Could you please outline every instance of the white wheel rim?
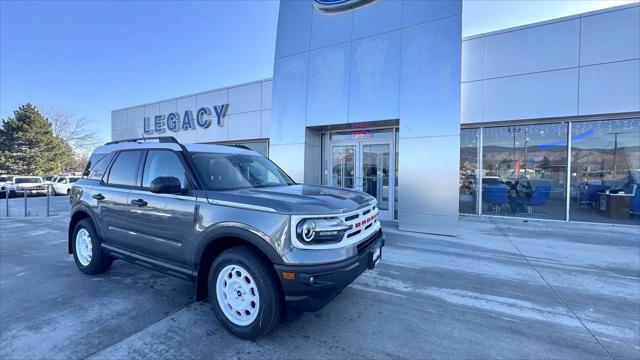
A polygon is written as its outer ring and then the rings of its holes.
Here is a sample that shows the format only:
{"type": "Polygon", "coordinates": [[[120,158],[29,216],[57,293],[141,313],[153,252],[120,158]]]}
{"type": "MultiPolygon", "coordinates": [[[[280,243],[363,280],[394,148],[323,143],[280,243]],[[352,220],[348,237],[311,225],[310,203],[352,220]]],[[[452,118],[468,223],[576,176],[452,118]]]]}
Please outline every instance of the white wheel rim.
{"type": "Polygon", "coordinates": [[[260,302],[258,290],[254,280],[247,270],[240,266],[236,265],[228,265],[219,272],[216,282],[216,296],[219,305],[227,319],[239,326],[245,326],[251,324],[257,317],[260,306],[260,302]]]}
{"type": "Polygon", "coordinates": [[[91,237],[89,233],[86,229],[82,228],[77,233],[75,242],[76,248],[76,254],[79,261],[83,266],[88,266],[91,261],[92,257],[92,246],[91,237]]]}

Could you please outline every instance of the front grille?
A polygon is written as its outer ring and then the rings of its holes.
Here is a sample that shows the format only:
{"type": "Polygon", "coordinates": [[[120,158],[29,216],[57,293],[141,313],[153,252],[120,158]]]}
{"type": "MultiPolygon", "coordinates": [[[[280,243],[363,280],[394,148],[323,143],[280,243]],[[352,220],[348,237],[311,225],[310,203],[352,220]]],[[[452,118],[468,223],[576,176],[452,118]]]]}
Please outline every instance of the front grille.
{"type": "Polygon", "coordinates": [[[362,255],[369,247],[371,244],[377,240],[379,236],[379,232],[378,232],[367,239],[361,243],[357,245],[358,256],[362,255]]]}

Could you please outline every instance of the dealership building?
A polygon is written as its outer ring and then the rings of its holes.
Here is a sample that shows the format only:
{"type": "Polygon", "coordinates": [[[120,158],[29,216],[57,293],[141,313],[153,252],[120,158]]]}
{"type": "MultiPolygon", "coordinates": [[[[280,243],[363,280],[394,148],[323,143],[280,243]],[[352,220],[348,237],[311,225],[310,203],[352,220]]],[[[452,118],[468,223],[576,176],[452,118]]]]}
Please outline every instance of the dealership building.
{"type": "Polygon", "coordinates": [[[383,220],[396,221],[401,230],[456,235],[460,215],[517,217],[565,221],[605,223],[640,226],[640,7],[637,3],[461,38],[462,1],[364,0],[282,0],[279,11],[273,78],[217,89],[112,111],[112,140],[146,136],[170,135],[185,143],[243,144],[269,157],[298,182],[359,189],[376,197],[383,220]]]}

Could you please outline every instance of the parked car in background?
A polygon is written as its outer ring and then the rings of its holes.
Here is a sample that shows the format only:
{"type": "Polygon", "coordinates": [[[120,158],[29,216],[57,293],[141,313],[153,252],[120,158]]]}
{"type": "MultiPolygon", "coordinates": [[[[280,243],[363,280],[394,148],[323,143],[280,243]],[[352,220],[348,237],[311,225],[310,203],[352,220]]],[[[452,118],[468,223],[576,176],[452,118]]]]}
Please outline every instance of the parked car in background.
{"type": "Polygon", "coordinates": [[[10,196],[24,196],[26,191],[27,196],[38,195],[46,195],[48,185],[44,183],[43,179],[38,176],[15,176],[10,190],[10,196]]]}
{"type": "Polygon", "coordinates": [[[53,195],[69,195],[71,187],[73,183],[80,179],[80,176],[59,176],[51,183],[53,188],[53,195]]]}
{"type": "Polygon", "coordinates": [[[8,194],[12,185],[14,176],[12,175],[0,175],[0,198],[5,198],[8,194]]]}

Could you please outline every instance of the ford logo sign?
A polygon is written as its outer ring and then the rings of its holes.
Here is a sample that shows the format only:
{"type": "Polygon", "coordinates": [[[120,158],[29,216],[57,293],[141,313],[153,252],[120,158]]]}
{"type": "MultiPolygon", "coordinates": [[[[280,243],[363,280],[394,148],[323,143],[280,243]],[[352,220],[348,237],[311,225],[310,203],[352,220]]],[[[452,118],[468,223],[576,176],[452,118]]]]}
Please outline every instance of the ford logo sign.
{"type": "Polygon", "coordinates": [[[326,12],[339,12],[348,10],[356,8],[369,3],[373,2],[375,0],[314,0],[315,7],[319,10],[326,12]]]}

